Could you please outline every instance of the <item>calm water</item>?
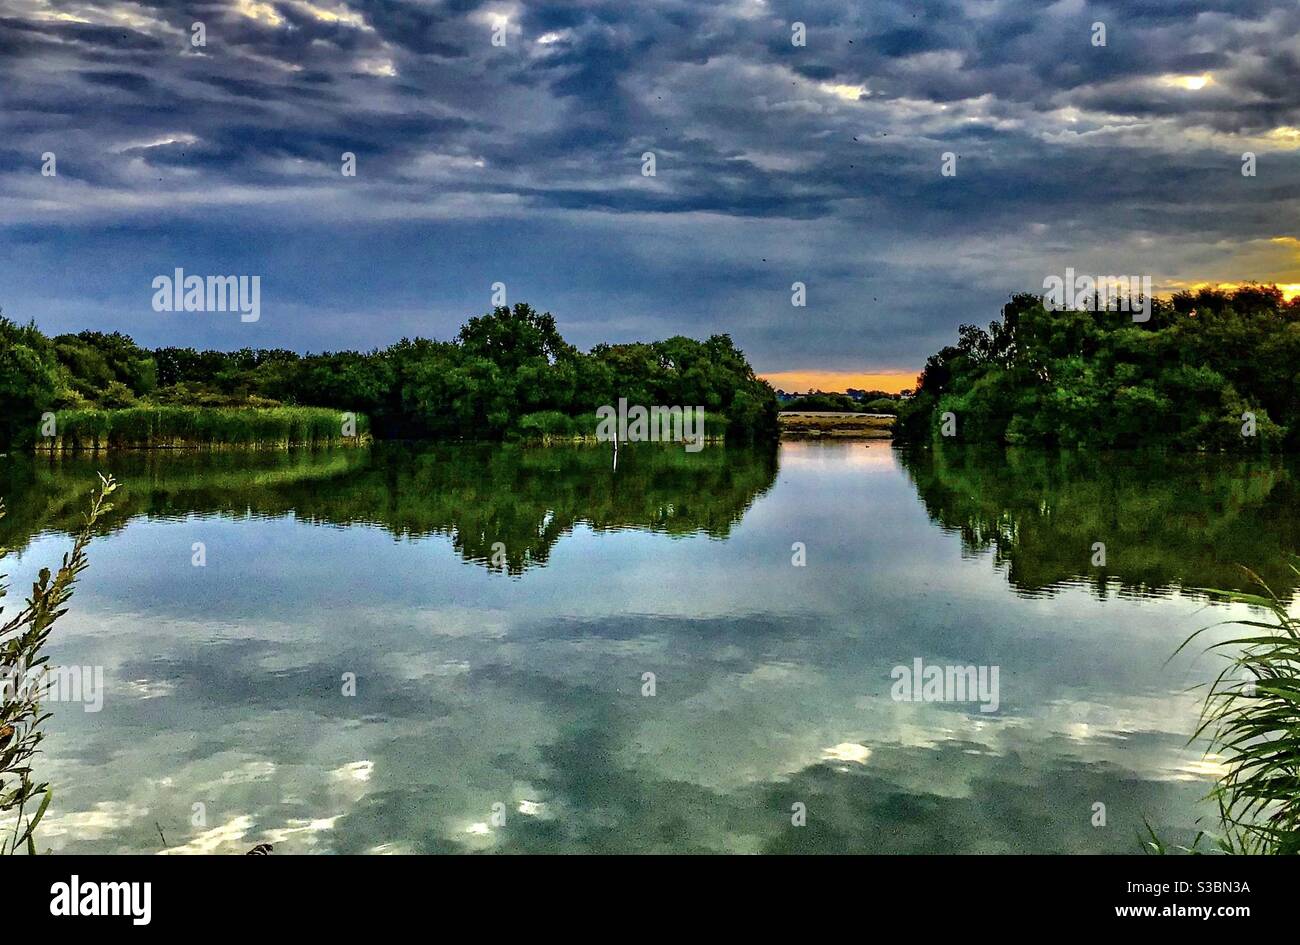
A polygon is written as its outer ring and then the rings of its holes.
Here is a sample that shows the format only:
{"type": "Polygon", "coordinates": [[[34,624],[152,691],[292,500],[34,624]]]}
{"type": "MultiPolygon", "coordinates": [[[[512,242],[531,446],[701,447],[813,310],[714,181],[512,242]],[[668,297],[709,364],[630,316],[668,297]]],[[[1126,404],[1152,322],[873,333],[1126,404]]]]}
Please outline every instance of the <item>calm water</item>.
{"type": "Polygon", "coordinates": [[[114,515],[90,549],[92,564],[50,649],[54,663],[105,667],[104,710],[57,704],[38,772],[55,790],[39,841],[57,852],[135,852],[172,851],[238,853],[267,840],[281,852],[626,851],[1135,852],[1144,817],[1171,841],[1189,840],[1216,764],[1187,743],[1199,702],[1186,690],[1219,670],[1213,657],[1167,658],[1187,633],[1230,613],[1184,587],[1242,585],[1235,563],[1255,565],[1287,591],[1281,557],[1300,548],[1296,470],[1282,463],[964,452],[904,455],[884,445],[789,443],[769,454],[713,447],[693,456],[661,447],[622,450],[616,473],[602,450],[451,447],[301,455],[117,456],[99,461],[0,459],[0,489],[11,511],[0,527],[16,592],[63,552],[100,467],[123,480],[114,515]],[[999,667],[1000,707],[891,700],[891,668],[923,662],[999,667]],[[806,805],[806,827],[791,825],[793,804],[806,805]],[[1106,827],[1091,825],[1096,802],[1106,804],[1106,827]],[[1106,543],[1106,567],[1091,564],[1097,541],[1106,543]],[[794,543],[806,546],[806,566],[792,565],[794,543]],[[191,563],[201,541],[207,566],[191,563]]]}

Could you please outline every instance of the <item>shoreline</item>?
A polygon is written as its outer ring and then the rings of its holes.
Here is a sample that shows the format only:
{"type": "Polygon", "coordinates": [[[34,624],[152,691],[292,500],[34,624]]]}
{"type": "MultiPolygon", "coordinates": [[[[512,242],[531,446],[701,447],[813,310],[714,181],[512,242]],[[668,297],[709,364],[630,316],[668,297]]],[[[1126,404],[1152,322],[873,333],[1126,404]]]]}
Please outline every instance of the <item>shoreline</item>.
{"type": "Polygon", "coordinates": [[[826,411],[788,411],[777,414],[781,439],[817,439],[821,438],[883,440],[892,440],[895,417],[886,414],[838,413],[826,411]]]}
{"type": "MultiPolygon", "coordinates": [[[[64,443],[60,437],[58,443],[38,442],[31,449],[31,454],[54,455],[81,453],[132,452],[185,453],[223,451],[246,451],[279,452],[299,450],[323,450],[339,447],[351,449],[386,444],[473,444],[489,446],[561,447],[566,446],[608,447],[611,441],[600,439],[593,435],[547,435],[539,437],[496,439],[447,438],[439,439],[376,438],[368,432],[354,437],[307,441],[213,442],[175,440],[164,443],[107,443],[99,441],[64,443]]],[[[643,445],[680,446],[685,444],[669,441],[622,441],[621,446],[638,447],[643,445]]],[[[724,435],[703,436],[703,444],[716,447],[727,444],[724,435]]]]}

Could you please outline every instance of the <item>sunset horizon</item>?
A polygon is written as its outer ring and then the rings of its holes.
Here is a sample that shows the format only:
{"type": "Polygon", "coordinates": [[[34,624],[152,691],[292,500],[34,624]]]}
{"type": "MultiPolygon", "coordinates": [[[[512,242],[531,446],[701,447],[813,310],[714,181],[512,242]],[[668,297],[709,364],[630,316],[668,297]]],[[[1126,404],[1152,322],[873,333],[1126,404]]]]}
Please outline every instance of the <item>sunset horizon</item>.
{"type": "Polygon", "coordinates": [[[851,388],[860,390],[879,391],[895,394],[915,388],[919,372],[895,371],[870,372],[807,370],[787,370],[783,371],[755,371],[758,377],[769,382],[773,388],[791,393],[804,393],[809,391],[844,392],[851,388]]]}

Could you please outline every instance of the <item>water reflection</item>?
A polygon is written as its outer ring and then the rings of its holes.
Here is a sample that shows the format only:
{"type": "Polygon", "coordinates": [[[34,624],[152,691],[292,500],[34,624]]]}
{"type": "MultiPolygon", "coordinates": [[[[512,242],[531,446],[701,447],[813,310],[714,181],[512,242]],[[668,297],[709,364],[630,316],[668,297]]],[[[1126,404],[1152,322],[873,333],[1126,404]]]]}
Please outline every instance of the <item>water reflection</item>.
{"type": "Polygon", "coordinates": [[[0,496],[7,496],[12,515],[0,522],[0,544],[20,549],[38,531],[55,529],[70,533],[79,527],[99,470],[113,473],[122,484],[101,530],[111,532],[133,518],[172,519],[192,514],[252,515],[269,519],[292,514],[300,519],[330,525],[377,525],[400,537],[449,535],[463,558],[514,574],[545,563],[557,541],[580,523],[599,531],[633,528],[678,535],[701,533],[724,539],[757,497],[771,487],[776,474],[776,450],[715,447],[691,454],[677,448],[627,445],[621,450],[620,469],[613,470],[608,450],[596,448],[532,448],[479,445],[420,446],[384,445],[372,449],[313,452],[125,453],[33,459],[15,456],[0,467],[0,496]]]}
{"type": "MultiPolygon", "coordinates": [[[[1139,469],[1030,456],[900,455],[884,445],[792,443],[779,452],[623,450],[614,474],[607,451],[457,448],[310,454],[110,457],[125,485],[111,529],[91,546],[92,565],[51,647],[55,662],[104,666],[108,689],[103,713],[55,708],[41,771],[57,790],[40,839],[55,851],[158,851],[160,824],[173,852],[238,852],[267,841],[283,852],[661,851],[1134,852],[1146,820],[1171,842],[1190,841],[1216,761],[1185,745],[1198,711],[1193,686],[1218,670],[1190,652],[1165,662],[1186,633],[1210,621],[1180,584],[1225,583],[1236,560],[1267,568],[1272,551],[1291,548],[1290,474],[1283,465],[1148,464],[1139,469]],[[913,661],[1001,667],[1001,709],[992,715],[968,705],[893,702],[890,669],[913,661]],[[1094,540],[1110,543],[1107,579],[1098,585],[1087,566],[1094,540]],[[492,542],[511,550],[511,580],[492,570],[492,542]],[[191,566],[192,542],[206,542],[207,567],[191,566]],[[1184,561],[1158,545],[1176,538],[1191,550],[1184,561]],[[1105,830],[1090,823],[1096,801],[1109,809],[1105,830]],[[807,566],[792,565],[792,543],[806,544],[807,566]],[[791,825],[793,804],[807,805],[807,826],[791,825]],[[343,674],[356,674],[357,696],[341,695],[343,674]],[[643,696],[644,673],[655,673],[657,694],[643,696]],[[1202,532],[1224,545],[1196,552],[1202,532]]],[[[62,550],[93,482],[93,462],[4,466],[11,541],[28,548],[12,569],[16,588],[62,550]]]]}
{"type": "Polygon", "coordinates": [[[946,447],[898,454],[934,522],[961,535],[963,547],[972,553],[991,552],[1015,590],[1030,596],[1048,594],[1070,584],[1090,585],[1097,595],[1166,595],[1174,588],[1248,589],[1251,583],[1240,566],[1252,567],[1281,597],[1294,594],[1298,577],[1286,564],[1300,547],[1300,493],[1295,462],[1279,457],[1256,459],[1214,455],[1120,453],[1097,454],[946,447]],[[1105,545],[1105,565],[1092,565],[1097,542],[1105,545]]]}

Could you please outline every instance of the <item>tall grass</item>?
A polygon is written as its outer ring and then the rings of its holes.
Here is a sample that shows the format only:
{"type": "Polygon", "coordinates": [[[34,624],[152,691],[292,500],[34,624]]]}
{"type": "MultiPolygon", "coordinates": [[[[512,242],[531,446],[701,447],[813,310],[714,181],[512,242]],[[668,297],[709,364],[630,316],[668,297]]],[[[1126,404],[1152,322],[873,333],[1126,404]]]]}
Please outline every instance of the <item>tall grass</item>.
{"type": "Polygon", "coordinates": [[[365,415],[355,414],[356,437],[343,437],[344,414],[336,410],[312,407],[275,407],[269,408],[170,406],[150,406],[119,409],[71,409],[59,411],[55,417],[56,436],[37,439],[37,450],[76,450],[239,447],[272,448],[358,444],[369,440],[369,424],[365,415]]]}
{"type": "MultiPolygon", "coordinates": [[[[1207,591],[1220,599],[1263,609],[1267,619],[1241,619],[1219,622],[1194,633],[1179,649],[1183,649],[1204,631],[1221,626],[1241,626],[1242,632],[1207,648],[1224,654],[1227,664],[1209,688],[1193,741],[1208,736],[1211,749],[1226,757],[1226,769],[1209,796],[1217,802],[1222,832],[1216,844],[1222,852],[1249,854],[1300,854],[1300,619],[1290,614],[1287,606],[1257,574],[1246,571],[1262,592],[1257,594],[1215,590],[1207,591]]],[[[1300,576],[1300,569],[1291,563],[1291,570],[1300,576]]]]}
{"type": "MultiPolygon", "coordinates": [[[[53,577],[48,568],[42,569],[23,608],[12,618],[0,625],[0,682],[6,683],[0,703],[0,829],[0,855],[13,853],[25,848],[28,853],[36,853],[33,832],[48,808],[52,792],[48,784],[34,780],[31,764],[43,739],[42,723],[50,716],[40,707],[40,686],[21,685],[23,680],[37,680],[48,658],[43,651],[54,622],[65,613],[77,577],[89,565],[85,552],[99,518],[112,508],[106,501],[116,488],[115,480],[101,476],[101,484],[72,548],[53,577]],[[13,819],[12,834],[7,828],[7,821],[13,819]],[[36,810],[29,817],[26,811],[34,806],[36,810]]],[[[8,591],[0,574],[0,599],[8,591]]],[[[0,559],[7,551],[0,547],[0,559]]],[[[0,518],[5,512],[0,502],[0,518]]]]}

